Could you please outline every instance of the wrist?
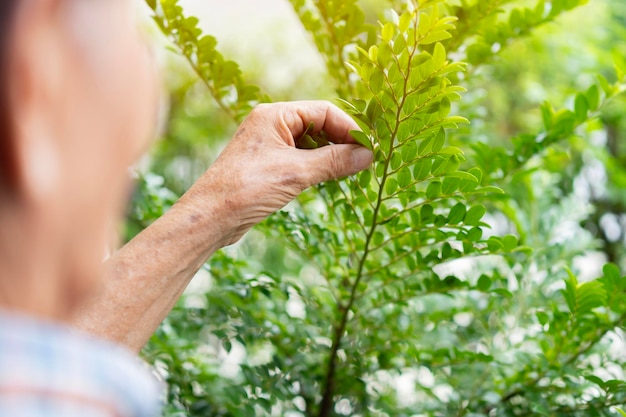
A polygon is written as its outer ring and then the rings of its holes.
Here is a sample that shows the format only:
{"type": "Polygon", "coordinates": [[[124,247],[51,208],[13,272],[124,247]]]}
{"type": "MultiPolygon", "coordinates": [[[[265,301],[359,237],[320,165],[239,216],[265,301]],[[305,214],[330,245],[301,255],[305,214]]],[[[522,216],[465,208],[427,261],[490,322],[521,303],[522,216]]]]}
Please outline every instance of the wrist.
{"type": "Polygon", "coordinates": [[[236,242],[246,232],[241,230],[243,224],[240,220],[243,209],[238,193],[241,188],[234,178],[225,179],[214,173],[215,169],[211,168],[190,188],[172,208],[177,217],[183,218],[192,226],[194,230],[202,233],[206,243],[213,247],[213,251],[236,242]]]}

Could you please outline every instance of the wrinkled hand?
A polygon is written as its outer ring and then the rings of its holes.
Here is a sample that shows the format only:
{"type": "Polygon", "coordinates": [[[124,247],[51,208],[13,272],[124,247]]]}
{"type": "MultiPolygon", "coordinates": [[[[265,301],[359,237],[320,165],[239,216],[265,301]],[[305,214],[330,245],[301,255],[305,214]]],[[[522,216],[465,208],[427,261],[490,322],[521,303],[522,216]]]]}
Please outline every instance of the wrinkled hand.
{"type": "Polygon", "coordinates": [[[352,175],[370,166],[374,157],[369,150],[357,144],[348,132],[359,129],[355,122],[337,107],[327,102],[301,102],[264,104],[257,107],[241,125],[233,138],[214,164],[184,198],[189,199],[204,194],[206,199],[222,199],[223,209],[216,220],[223,222],[225,238],[223,244],[227,245],[236,241],[253,226],[291,201],[305,189],[320,182],[352,175]],[[311,122],[315,125],[312,134],[323,130],[333,145],[311,150],[298,149],[295,145],[296,139],[302,136],[311,122]]]}

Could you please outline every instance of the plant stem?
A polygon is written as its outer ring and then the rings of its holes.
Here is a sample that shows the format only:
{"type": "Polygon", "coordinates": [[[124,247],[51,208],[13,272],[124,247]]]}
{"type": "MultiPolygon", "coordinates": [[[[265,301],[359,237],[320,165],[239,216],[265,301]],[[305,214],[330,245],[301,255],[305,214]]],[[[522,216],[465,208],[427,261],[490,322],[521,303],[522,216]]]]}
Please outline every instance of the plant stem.
{"type": "MultiPolygon", "coordinates": [[[[335,391],[335,379],[337,367],[337,355],[343,339],[350,312],[356,300],[358,287],[364,276],[365,263],[371,251],[370,245],[378,224],[378,216],[384,201],[383,195],[386,182],[390,174],[390,164],[395,146],[395,140],[400,124],[402,110],[406,100],[406,95],[403,95],[402,99],[397,108],[395,126],[390,138],[388,156],[384,162],[384,166],[383,175],[379,187],[377,200],[372,219],[372,225],[369,232],[366,237],[363,254],[360,259],[355,279],[351,287],[348,302],[344,305],[339,304],[339,312],[341,316],[339,325],[335,327],[324,385],[322,400],[320,406],[318,417],[330,417],[333,407],[335,391]]],[[[415,42],[415,46],[411,51],[409,55],[407,72],[405,77],[403,91],[407,91],[412,58],[417,48],[418,42],[415,42]]],[[[416,18],[414,23],[416,30],[418,21],[416,18]]]]}
{"type": "Polygon", "coordinates": [[[341,76],[342,82],[337,84],[336,89],[340,97],[349,97],[354,95],[349,81],[349,73],[344,61],[343,52],[345,45],[341,45],[338,41],[333,22],[331,21],[326,9],[326,5],[324,1],[319,1],[317,5],[321,18],[325,25],[332,42],[335,47],[335,51],[334,51],[336,60],[334,63],[330,62],[329,69],[331,73],[335,70],[334,68],[336,65],[336,70],[341,76]],[[347,81],[347,87],[343,88],[343,80],[347,81]]]}

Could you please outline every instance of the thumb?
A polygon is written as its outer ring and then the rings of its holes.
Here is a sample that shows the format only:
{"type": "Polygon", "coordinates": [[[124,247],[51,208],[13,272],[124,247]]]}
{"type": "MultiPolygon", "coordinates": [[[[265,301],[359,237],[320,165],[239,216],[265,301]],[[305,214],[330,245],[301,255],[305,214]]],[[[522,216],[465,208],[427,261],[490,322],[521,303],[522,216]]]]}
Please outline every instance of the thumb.
{"type": "Polygon", "coordinates": [[[354,174],[367,168],[372,164],[373,158],[373,153],[368,149],[360,145],[350,144],[338,144],[336,145],[326,146],[313,150],[306,150],[307,157],[304,161],[304,169],[309,172],[310,186],[321,182],[344,177],[354,174]]]}

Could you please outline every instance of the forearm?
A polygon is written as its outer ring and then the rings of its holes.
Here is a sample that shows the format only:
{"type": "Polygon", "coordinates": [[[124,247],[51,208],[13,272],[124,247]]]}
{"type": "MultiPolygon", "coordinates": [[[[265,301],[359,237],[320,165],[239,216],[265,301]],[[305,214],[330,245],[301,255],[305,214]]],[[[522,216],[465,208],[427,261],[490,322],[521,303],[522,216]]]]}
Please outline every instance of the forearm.
{"type": "Polygon", "coordinates": [[[75,320],[76,327],[100,337],[125,345],[135,351],[139,351],[173,307],[194,275],[211,255],[228,241],[229,230],[223,218],[226,210],[224,198],[217,185],[213,185],[211,176],[208,172],[171,210],[118,251],[106,262],[104,284],[99,295],[80,311],[75,320]]]}
{"type": "Polygon", "coordinates": [[[285,206],[306,188],[320,182],[353,174],[370,166],[373,156],[371,152],[355,143],[349,132],[358,128],[354,121],[336,107],[324,102],[301,102],[268,104],[257,107],[240,127],[233,139],[214,164],[169,212],[111,257],[107,262],[105,286],[99,297],[83,310],[74,322],[78,327],[101,337],[118,342],[139,351],[176,302],[195,273],[212,253],[221,247],[235,242],[253,226],[275,211],[285,206]],[[336,145],[313,150],[303,150],[295,148],[295,139],[303,134],[305,127],[311,125],[323,130],[336,145]]]}

